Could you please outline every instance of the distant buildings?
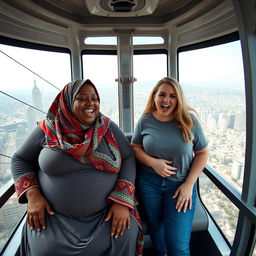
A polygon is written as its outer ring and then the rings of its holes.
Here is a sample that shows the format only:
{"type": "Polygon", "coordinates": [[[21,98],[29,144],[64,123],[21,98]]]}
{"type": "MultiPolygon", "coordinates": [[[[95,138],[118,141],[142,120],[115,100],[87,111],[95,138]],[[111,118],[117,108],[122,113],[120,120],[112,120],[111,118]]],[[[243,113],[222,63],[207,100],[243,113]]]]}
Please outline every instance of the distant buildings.
{"type": "Polygon", "coordinates": [[[25,213],[27,206],[18,204],[16,197],[16,195],[14,195],[14,197],[9,199],[5,205],[1,208],[0,215],[0,220],[1,226],[6,230],[8,230],[13,231],[11,230],[15,228],[15,226],[13,226],[13,223],[18,223],[18,222],[23,214],[25,213]]]}
{"type": "Polygon", "coordinates": [[[239,130],[245,130],[245,114],[244,110],[243,112],[241,111],[239,111],[235,113],[234,128],[234,129],[239,130]]]}
{"type": "Polygon", "coordinates": [[[12,132],[16,131],[16,130],[19,124],[20,125],[24,125],[26,122],[23,120],[15,120],[12,122],[6,123],[2,125],[0,125],[0,130],[2,130],[4,132],[9,133],[7,132],[12,132]]]}
{"type": "Polygon", "coordinates": [[[219,129],[220,131],[225,132],[228,128],[231,129],[239,130],[240,131],[245,130],[245,112],[241,111],[238,111],[234,113],[224,113],[220,112],[208,113],[206,120],[207,126],[207,127],[211,132],[215,130],[215,129],[219,129]]]}
{"type": "Polygon", "coordinates": [[[244,163],[241,159],[240,161],[233,160],[232,169],[231,173],[232,177],[238,180],[243,181],[244,171],[244,163]]]}
{"type": "Polygon", "coordinates": [[[14,195],[14,197],[10,198],[6,203],[1,209],[0,214],[0,225],[1,229],[0,236],[0,251],[1,251],[7,240],[15,229],[16,226],[19,222],[21,218],[25,213],[27,209],[27,205],[18,205],[17,200],[14,195]]]}

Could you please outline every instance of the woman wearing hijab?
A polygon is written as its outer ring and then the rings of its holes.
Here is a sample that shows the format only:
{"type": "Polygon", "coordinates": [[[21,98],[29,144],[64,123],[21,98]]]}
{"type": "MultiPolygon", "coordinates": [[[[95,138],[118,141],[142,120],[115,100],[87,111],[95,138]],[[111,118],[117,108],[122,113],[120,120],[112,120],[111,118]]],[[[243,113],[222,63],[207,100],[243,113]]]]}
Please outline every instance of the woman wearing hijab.
{"type": "Polygon", "coordinates": [[[28,203],[27,224],[24,226],[20,251],[22,256],[44,256],[48,255],[61,256],[69,255],[94,256],[133,256],[142,254],[142,240],[139,229],[140,221],[136,210],[134,194],[135,164],[133,152],[127,140],[116,124],[100,112],[100,99],[94,84],[89,80],[77,80],[66,85],[56,98],[50,107],[45,120],[39,122],[38,126],[15,154],[12,159],[12,171],[19,203],[28,203]]]}

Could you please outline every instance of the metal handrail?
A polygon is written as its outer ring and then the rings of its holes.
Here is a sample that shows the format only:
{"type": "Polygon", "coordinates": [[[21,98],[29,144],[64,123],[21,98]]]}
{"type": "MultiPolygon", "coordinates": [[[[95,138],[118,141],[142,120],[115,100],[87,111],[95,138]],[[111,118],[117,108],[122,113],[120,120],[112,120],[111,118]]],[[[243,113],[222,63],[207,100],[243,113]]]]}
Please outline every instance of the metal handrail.
{"type": "Polygon", "coordinates": [[[239,210],[241,212],[251,220],[256,226],[256,208],[251,205],[249,205],[242,199],[242,195],[219,174],[211,167],[208,165],[205,166],[204,172],[209,179],[219,188],[222,192],[239,210]]]}
{"type": "Polygon", "coordinates": [[[13,185],[13,180],[8,180],[10,181],[1,188],[0,189],[0,208],[4,205],[15,192],[14,183],[13,185]]]}

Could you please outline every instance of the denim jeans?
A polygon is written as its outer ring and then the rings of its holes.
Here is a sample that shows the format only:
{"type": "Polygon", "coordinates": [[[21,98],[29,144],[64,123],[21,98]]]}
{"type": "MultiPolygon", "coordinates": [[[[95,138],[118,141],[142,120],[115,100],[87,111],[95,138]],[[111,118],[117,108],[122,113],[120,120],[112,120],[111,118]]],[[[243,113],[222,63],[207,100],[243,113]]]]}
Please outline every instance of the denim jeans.
{"type": "Polygon", "coordinates": [[[163,178],[156,174],[141,170],[141,172],[137,175],[140,194],[140,198],[144,207],[147,221],[149,225],[149,234],[156,252],[160,255],[168,254],[168,256],[190,256],[190,249],[189,245],[191,236],[192,224],[195,209],[196,197],[196,185],[193,189],[192,200],[192,209],[187,209],[186,214],[181,210],[179,213],[175,207],[177,198],[172,198],[176,190],[181,183],[172,181],[166,178],[163,178]]]}

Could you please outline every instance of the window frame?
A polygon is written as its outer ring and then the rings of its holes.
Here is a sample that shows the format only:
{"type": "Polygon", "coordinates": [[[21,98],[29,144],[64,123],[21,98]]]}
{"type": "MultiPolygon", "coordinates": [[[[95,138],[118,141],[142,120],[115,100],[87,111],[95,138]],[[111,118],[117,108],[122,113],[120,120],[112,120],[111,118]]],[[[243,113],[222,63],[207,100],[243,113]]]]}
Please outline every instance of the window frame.
{"type": "MultiPolygon", "coordinates": [[[[238,234],[242,234],[245,230],[249,231],[249,236],[246,247],[250,250],[250,247],[253,251],[253,244],[255,240],[256,233],[255,229],[256,225],[256,202],[250,202],[245,198],[248,198],[248,195],[255,194],[255,187],[251,186],[250,181],[250,177],[254,177],[252,174],[253,170],[245,167],[243,183],[241,195],[224,179],[212,168],[207,165],[203,171],[206,175],[220,190],[238,209],[239,213],[238,219],[233,246],[230,245],[222,231],[214,220],[211,214],[201,199],[199,190],[198,195],[202,203],[207,210],[211,218],[227,243],[231,248],[231,255],[235,255],[237,248],[236,241],[241,241],[238,234]]],[[[179,53],[191,50],[195,50],[227,43],[235,41],[240,39],[238,31],[236,31],[227,35],[212,39],[193,44],[180,47],[177,50],[177,77],[179,77],[179,53]]],[[[246,116],[246,120],[248,120],[246,124],[246,144],[247,144],[249,129],[247,129],[249,123],[250,128],[252,126],[253,114],[249,110],[252,103],[247,101],[248,99],[248,91],[245,87],[245,98],[246,116]]],[[[247,152],[247,146],[245,152],[245,163],[247,160],[247,154],[252,154],[249,152],[247,152]]]]}

